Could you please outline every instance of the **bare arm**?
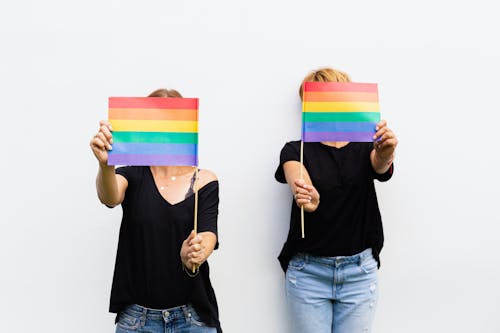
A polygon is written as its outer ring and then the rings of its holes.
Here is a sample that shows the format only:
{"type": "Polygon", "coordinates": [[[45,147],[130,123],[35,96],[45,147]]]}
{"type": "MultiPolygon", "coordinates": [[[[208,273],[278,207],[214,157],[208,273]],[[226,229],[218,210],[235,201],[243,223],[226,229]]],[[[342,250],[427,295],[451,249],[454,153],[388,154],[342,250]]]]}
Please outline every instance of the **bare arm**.
{"type": "Polygon", "coordinates": [[[374,144],[374,148],[370,154],[370,158],[372,166],[376,173],[383,174],[388,171],[392,163],[394,156],[395,151],[398,141],[394,133],[387,127],[387,123],[384,119],[378,123],[376,128],[377,132],[374,136],[374,140],[379,139],[374,144]]]}
{"type": "Polygon", "coordinates": [[[115,167],[107,165],[108,157],[108,150],[111,150],[112,139],[111,126],[108,121],[101,121],[99,131],[90,141],[90,145],[93,152],[99,162],[99,168],[96,180],[96,187],[99,200],[104,204],[113,207],[120,204],[123,200],[128,183],[125,177],[115,174],[115,167]]]}
{"type": "Polygon", "coordinates": [[[312,182],[308,173],[304,166],[300,162],[294,161],[288,161],[283,164],[284,173],[286,180],[289,185],[294,196],[295,201],[298,206],[303,206],[306,212],[314,212],[319,205],[320,199],[319,193],[312,184],[312,182]],[[300,177],[300,169],[302,168],[302,180],[300,177]]]}
{"type": "Polygon", "coordinates": [[[115,174],[115,170],[114,166],[104,166],[100,165],[99,168],[96,180],[96,187],[99,200],[104,204],[108,206],[113,207],[122,203],[128,183],[125,177],[115,174]]]}

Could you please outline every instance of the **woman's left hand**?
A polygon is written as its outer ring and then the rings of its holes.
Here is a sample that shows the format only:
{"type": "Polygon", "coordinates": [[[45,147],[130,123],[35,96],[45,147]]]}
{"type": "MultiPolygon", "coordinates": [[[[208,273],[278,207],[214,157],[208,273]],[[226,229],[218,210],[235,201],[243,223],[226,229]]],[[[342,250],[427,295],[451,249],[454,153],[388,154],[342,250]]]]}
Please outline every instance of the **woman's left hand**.
{"type": "Polygon", "coordinates": [[[375,153],[378,159],[386,163],[392,160],[398,141],[395,135],[392,130],[387,127],[387,123],[385,120],[381,120],[377,125],[376,130],[377,131],[374,137],[374,145],[375,153]]]}
{"type": "Polygon", "coordinates": [[[183,242],[180,253],[181,259],[184,266],[190,270],[192,270],[194,266],[199,266],[205,261],[207,257],[204,244],[202,235],[198,234],[193,230],[185,241],[183,242]]]}

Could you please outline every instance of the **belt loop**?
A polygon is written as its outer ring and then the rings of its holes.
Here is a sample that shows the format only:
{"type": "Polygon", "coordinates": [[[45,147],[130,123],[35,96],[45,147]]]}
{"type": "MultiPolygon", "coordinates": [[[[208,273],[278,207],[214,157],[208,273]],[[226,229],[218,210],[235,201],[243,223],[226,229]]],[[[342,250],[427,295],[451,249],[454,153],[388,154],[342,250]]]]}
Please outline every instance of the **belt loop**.
{"type": "Polygon", "coordinates": [[[188,305],[182,305],[181,308],[184,314],[184,315],[186,322],[189,321],[191,315],[189,307],[189,303],[188,305]]]}
{"type": "Polygon", "coordinates": [[[365,251],[364,251],[359,254],[357,260],[358,258],[357,263],[358,261],[358,266],[361,266],[365,258],[365,251]]]}
{"type": "Polygon", "coordinates": [[[142,309],[142,315],[140,319],[140,323],[141,327],[145,326],[146,322],[147,314],[147,309],[148,308],[144,307],[142,309]]]}

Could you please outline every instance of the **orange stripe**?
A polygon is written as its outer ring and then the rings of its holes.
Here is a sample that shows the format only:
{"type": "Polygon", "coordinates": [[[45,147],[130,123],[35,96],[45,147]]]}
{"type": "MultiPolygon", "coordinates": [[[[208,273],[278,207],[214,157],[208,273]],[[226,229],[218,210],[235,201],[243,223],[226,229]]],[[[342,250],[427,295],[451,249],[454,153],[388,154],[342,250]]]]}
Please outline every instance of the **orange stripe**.
{"type": "Polygon", "coordinates": [[[378,102],[378,93],[362,92],[305,92],[304,97],[304,102],[347,102],[351,101],[362,102],[378,102]]]}
{"type": "Polygon", "coordinates": [[[130,108],[109,108],[109,119],[132,120],[175,120],[196,121],[198,117],[198,110],[166,109],[152,109],[130,108]]]}

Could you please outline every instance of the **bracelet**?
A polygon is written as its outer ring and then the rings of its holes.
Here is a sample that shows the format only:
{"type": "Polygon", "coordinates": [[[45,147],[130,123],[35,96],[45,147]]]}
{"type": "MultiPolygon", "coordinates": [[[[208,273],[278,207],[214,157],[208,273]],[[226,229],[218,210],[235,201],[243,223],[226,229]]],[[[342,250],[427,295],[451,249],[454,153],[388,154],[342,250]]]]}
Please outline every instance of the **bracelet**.
{"type": "Polygon", "coordinates": [[[199,273],[199,266],[196,266],[195,271],[195,273],[193,273],[183,264],[182,263],[182,267],[184,271],[188,276],[192,278],[196,277],[199,273]]]}

